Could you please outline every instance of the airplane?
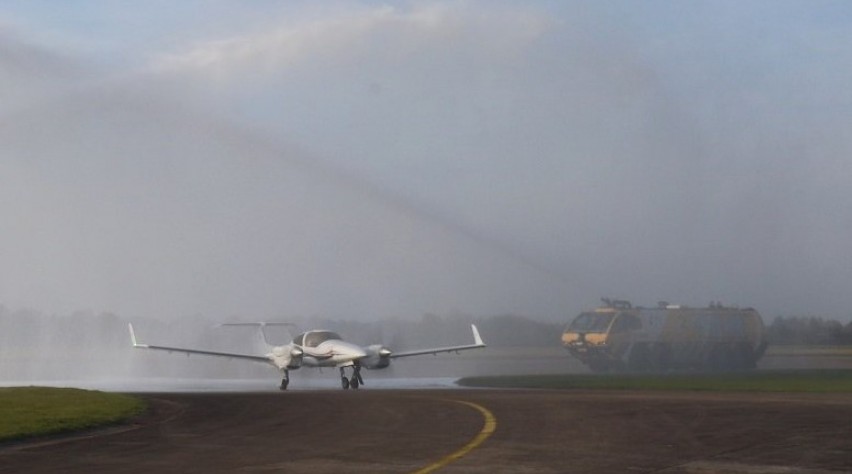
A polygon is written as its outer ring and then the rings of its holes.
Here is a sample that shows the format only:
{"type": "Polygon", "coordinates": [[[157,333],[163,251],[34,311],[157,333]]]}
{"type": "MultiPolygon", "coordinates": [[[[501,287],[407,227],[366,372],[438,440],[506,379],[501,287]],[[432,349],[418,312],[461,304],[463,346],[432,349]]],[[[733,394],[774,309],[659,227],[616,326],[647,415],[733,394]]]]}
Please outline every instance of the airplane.
{"type": "Polygon", "coordinates": [[[232,353],[144,344],[138,342],[132,323],[128,325],[133,348],[148,349],[199,355],[224,357],[271,364],[281,371],[283,375],[279,390],[287,390],[289,383],[289,371],[298,369],[303,366],[316,368],[329,367],[339,368],[342,389],[355,389],[364,384],[360,368],[379,369],[388,367],[393,359],[420,355],[456,352],[486,347],[475,325],[471,325],[474,340],[474,344],[431,348],[395,353],[381,344],[362,346],[344,341],[338,333],[327,330],[311,330],[298,335],[288,344],[276,346],[268,342],[263,328],[270,326],[293,326],[288,323],[257,322],[259,323],[227,323],[220,326],[253,326],[258,328],[258,350],[253,354],[232,353]],[[347,378],[345,369],[351,369],[351,376],[347,378]]]}

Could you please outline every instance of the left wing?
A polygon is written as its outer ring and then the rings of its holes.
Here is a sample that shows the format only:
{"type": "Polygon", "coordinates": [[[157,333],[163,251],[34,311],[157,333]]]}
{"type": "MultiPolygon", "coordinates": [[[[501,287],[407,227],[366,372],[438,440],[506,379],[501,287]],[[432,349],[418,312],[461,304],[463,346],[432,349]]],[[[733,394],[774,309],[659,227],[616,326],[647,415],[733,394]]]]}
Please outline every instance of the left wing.
{"type": "Polygon", "coordinates": [[[390,354],[390,358],[395,358],[429,354],[436,354],[444,352],[457,352],[465,350],[477,349],[486,347],[486,346],[481,338],[478,330],[476,326],[472,324],[471,327],[474,338],[474,344],[457,346],[452,346],[426,349],[411,351],[390,354]]]}
{"type": "Polygon", "coordinates": [[[138,343],[135,334],[132,324],[128,323],[132,344],[134,348],[161,350],[171,352],[177,352],[181,353],[223,357],[250,360],[274,365],[272,361],[269,357],[259,355],[219,352],[194,349],[181,348],[162,346],[143,344],[138,343]]]}

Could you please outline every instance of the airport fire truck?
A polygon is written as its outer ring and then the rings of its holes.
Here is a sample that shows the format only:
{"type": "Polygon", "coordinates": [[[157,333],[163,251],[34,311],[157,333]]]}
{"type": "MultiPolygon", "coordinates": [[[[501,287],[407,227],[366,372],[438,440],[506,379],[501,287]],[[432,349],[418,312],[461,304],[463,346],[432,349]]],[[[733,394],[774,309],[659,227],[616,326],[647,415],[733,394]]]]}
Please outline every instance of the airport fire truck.
{"type": "Polygon", "coordinates": [[[758,312],[751,308],[728,307],[715,302],[704,308],[695,308],[661,302],[654,308],[635,307],[628,301],[602,298],[603,305],[591,311],[581,312],[567,327],[562,336],[562,343],[569,353],[594,371],[663,372],[672,369],[723,371],[754,368],[766,349],[764,324],[758,312]]]}

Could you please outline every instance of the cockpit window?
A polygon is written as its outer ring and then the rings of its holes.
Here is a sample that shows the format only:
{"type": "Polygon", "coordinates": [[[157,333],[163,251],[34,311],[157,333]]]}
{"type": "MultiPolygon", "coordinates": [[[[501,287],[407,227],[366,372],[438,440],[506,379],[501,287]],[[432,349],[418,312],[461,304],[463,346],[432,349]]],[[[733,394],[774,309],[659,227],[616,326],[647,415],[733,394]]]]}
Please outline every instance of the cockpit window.
{"type": "Polygon", "coordinates": [[[614,313],[599,313],[588,312],[584,313],[581,313],[570,325],[568,329],[573,332],[605,332],[607,329],[614,316],[614,313]]]}
{"type": "Polygon", "coordinates": [[[313,331],[304,334],[298,337],[294,341],[294,343],[308,347],[315,347],[328,340],[340,340],[341,338],[339,334],[329,331],[313,331]],[[302,344],[298,342],[299,339],[303,339],[302,344]]]}

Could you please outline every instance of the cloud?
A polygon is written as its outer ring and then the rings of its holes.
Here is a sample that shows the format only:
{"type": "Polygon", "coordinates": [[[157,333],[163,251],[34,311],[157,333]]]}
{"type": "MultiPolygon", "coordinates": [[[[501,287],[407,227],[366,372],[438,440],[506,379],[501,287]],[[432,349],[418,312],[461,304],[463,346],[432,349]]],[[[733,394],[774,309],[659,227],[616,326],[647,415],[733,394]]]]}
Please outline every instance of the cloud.
{"type": "Polygon", "coordinates": [[[317,60],[355,62],[365,57],[379,55],[391,60],[403,60],[423,49],[448,48],[462,48],[471,41],[479,41],[477,54],[516,51],[543,33],[551,22],[544,16],[523,10],[481,11],[438,4],[420,4],[409,8],[385,6],[347,10],[329,17],[300,23],[287,23],[267,31],[254,32],[235,37],[202,42],[184,52],[168,54],[154,60],[151,66],[154,71],[204,74],[213,73],[220,79],[234,75],[241,76],[247,66],[251,70],[248,74],[273,72],[317,60]]]}

